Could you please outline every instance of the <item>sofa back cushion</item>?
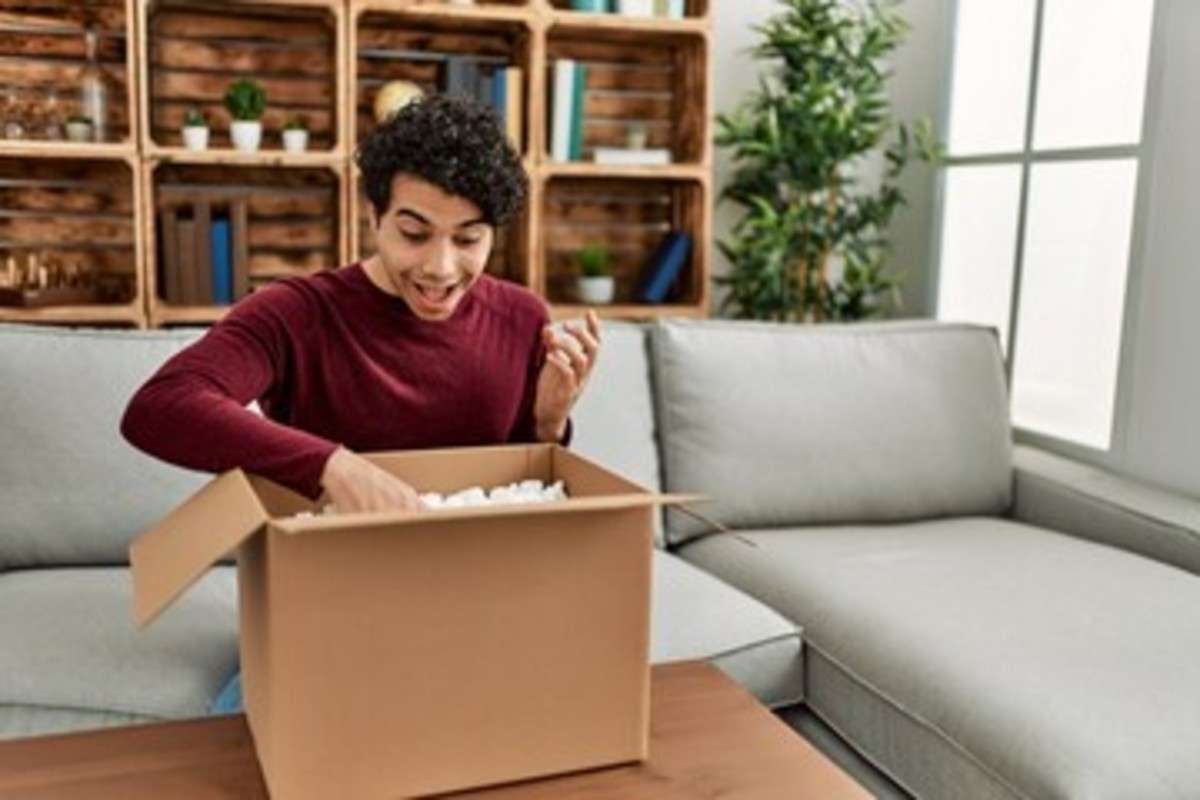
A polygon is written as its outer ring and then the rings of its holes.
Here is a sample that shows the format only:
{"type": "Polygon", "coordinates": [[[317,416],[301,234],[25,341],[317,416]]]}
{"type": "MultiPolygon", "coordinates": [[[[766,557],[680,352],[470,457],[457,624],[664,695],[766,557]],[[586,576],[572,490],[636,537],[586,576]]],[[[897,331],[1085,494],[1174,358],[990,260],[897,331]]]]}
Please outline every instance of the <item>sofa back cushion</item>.
{"type": "Polygon", "coordinates": [[[199,488],[210,476],[173,467],[138,451],[122,438],[118,426],[130,397],[166,359],[196,338],[200,331],[117,331],[0,325],[0,406],[4,416],[0,432],[0,568],[26,566],[128,563],[127,543],[199,488]]]}
{"type": "MultiPolygon", "coordinates": [[[[999,514],[1009,507],[1011,490],[1011,436],[1002,357],[992,328],[921,321],[808,326],[726,321],[665,321],[653,327],[651,346],[666,490],[704,493],[714,501],[699,510],[719,523],[736,528],[903,521],[951,515],[999,514]]],[[[677,513],[668,514],[667,537],[676,544],[708,530],[705,524],[677,513]]]]}
{"type": "MultiPolygon", "coordinates": [[[[573,433],[571,448],[591,458],[645,487],[655,490],[660,489],[660,467],[655,436],[655,425],[649,361],[645,327],[630,323],[610,321],[603,323],[601,353],[587,387],[572,413],[573,433]]],[[[656,528],[656,538],[661,545],[660,530],[656,528]]]]}

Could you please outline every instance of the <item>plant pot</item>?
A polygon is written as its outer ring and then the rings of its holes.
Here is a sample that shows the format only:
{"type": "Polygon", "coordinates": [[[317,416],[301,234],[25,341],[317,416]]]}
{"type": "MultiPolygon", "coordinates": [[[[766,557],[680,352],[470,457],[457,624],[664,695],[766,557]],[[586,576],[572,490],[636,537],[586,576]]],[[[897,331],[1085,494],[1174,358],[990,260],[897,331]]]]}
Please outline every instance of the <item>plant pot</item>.
{"type": "Polygon", "coordinates": [[[260,147],[262,135],[262,125],[260,121],[235,120],[231,126],[231,137],[235,149],[242,152],[256,152],[260,147]]]}
{"type": "Polygon", "coordinates": [[[72,142],[91,142],[93,139],[93,127],[90,122],[68,121],[66,125],[67,139],[72,142]]]}
{"type": "Polygon", "coordinates": [[[206,126],[188,126],[181,129],[184,146],[190,151],[203,151],[207,149],[209,140],[209,128],[206,126]]]}
{"type": "Polygon", "coordinates": [[[282,132],[283,145],[286,152],[291,153],[301,153],[306,151],[308,146],[309,132],[304,129],[287,129],[282,132]]]}
{"type": "Polygon", "coordinates": [[[579,301],[585,304],[594,305],[608,304],[613,301],[615,293],[615,279],[611,276],[603,276],[599,277],[577,277],[577,293],[579,301]]]}

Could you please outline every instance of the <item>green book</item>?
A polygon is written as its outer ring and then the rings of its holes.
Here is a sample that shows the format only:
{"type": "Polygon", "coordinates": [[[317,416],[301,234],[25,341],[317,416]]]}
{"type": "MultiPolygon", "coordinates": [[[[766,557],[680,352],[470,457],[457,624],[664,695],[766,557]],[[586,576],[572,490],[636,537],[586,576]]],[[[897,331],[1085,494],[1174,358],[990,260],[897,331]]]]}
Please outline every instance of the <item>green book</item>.
{"type": "Polygon", "coordinates": [[[575,69],[571,113],[570,142],[569,161],[581,161],[583,157],[583,140],[584,110],[587,66],[581,62],[577,62],[575,69]]]}

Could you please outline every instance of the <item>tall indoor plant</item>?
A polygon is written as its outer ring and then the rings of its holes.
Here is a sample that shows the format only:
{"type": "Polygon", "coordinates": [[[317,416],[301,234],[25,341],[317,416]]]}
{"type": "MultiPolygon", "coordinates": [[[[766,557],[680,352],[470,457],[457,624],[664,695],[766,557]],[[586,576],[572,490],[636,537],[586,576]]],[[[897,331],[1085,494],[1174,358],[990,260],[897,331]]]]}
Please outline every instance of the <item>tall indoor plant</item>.
{"type": "Polygon", "coordinates": [[[897,182],[912,154],[931,161],[941,153],[926,119],[912,129],[890,118],[884,61],[901,43],[909,27],[898,9],[903,0],[780,0],[782,11],[755,29],[763,37],[752,53],[768,65],[758,87],[733,113],[718,115],[717,145],[732,149],[734,172],[722,195],[745,209],[729,238],[716,243],[731,263],[731,273],[716,280],[730,289],[721,308],[739,317],[794,321],[852,320],[878,315],[900,283],[885,267],[887,244],[884,233],[896,209],[906,201],[897,182]],[[881,148],[887,163],[878,187],[864,188],[854,174],[867,156],[881,148]],[[834,262],[841,263],[840,275],[834,275],[834,262]]]}

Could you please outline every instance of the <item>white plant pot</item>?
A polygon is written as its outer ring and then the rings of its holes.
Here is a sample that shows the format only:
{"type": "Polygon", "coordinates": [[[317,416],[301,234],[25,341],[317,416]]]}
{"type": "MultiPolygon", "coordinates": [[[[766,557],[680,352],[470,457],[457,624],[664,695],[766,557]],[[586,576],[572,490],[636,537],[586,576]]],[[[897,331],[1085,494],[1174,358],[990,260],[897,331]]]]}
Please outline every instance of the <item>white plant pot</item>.
{"type": "Polygon", "coordinates": [[[301,153],[306,151],[308,146],[309,132],[303,129],[289,129],[283,131],[282,135],[284,148],[288,153],[301,153]]]}
{"type": "Polygon", "coordinates": [[[260,121],[235,120],[231,126],[231,137],[235,149],[242,152],[257,152],[260,146],[262,135],[262,125],[260,121]]]}
{"type": "Polygon", "coordinates": [[[615,282],[613,277],[609,276],[601,277],[577,277],[577,292],[580,302],[591,305],[609,304],[613,301],[615,293],[615,282]]]}
{"type": "Polygon", "coordinates": [[[206,126],[187,126],[182,128],[182,136],[185,148],[191,151],[203,151],[207,149],[209,141],[209,128],[206,126]]]}
{"type": "Polygon", "coordinates": [[[72,142],[89,142],[93,140],[93,127],[91,123],[79,122],[67,122],[66,127],[67,139],[72,142]]]}

